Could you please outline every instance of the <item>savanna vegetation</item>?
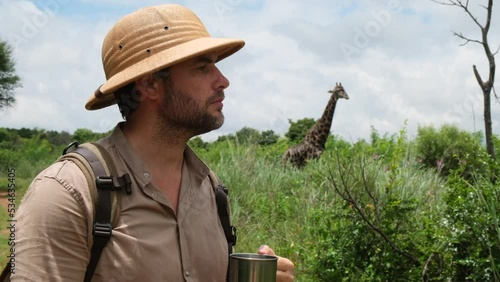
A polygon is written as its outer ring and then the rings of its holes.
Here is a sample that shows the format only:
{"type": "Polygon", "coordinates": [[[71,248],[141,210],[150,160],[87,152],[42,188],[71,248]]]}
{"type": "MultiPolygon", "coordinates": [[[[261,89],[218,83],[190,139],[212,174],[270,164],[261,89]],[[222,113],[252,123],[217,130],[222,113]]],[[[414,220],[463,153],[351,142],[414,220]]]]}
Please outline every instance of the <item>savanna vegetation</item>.
{"type": "MultiPolygon", "coordinates": [[[[270,244],[278,254],[291,258],[296,263],[296,281],[500,281],[500,223],[497,215],[500,211],[500,190],[495,178],[499,168],[486,151],[481,133],[467,132],[453,125],[445,125],[439,128],[428,126],[419,128],[417,136],[410,141],[404,129],[394,133],[380,133],[373,127],[370,139],[349,142],[337,136],[330,136],[320,160],[312,161],[302,170],[281,167],[281,156],[288,147],[300,141],[309,127],[310,120],[305,119],[292,123],[285,136],[279,136],[273,132],[244,128],[233,135],[223,136],[213,142],[206,142],[199,138],[191,139],[190,144],[201,158],[216,172],[229,188],[234,223],[238,229],[237,252],[255,252],[262,243],[270,244]]],[[[17,204],[33,177],[61,154],[62,148],[73,140],[84,142],[102,137],[105,133],[98,134],[86,129],[79,129],[72,134],[38,129],[11,129],[1,128],[0,133],[0,188],[5,191],[8,184],[8,169],[16,168],[17,204]]],[[[1,233],[1,261],[6,262],[8,253],[8,229],[1,233]]],[[[8,215],[5,208],[0,208],[1,220],[6,224],[8,215]]],[[[497,148],[500,143],[494,135],[497,148]]]]}

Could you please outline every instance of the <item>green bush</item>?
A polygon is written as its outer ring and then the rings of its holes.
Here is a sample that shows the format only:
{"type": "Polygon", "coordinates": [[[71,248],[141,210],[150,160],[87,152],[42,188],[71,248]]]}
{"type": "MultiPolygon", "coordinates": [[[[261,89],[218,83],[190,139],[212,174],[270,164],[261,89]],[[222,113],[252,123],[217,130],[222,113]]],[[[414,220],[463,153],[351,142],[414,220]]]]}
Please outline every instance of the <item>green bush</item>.
{"type": "Polygon", "coordinates": [[[192,149],[197,150],[202,150],[207,148],[208,147],[208,143],[203,141],[200,137],[195,137],[191,139],[190,139],[188,143],[188,144],[192,149]]]}
{"type": "Polygon", "coordinates": [[[260,137],[260,133],[258,130],[251,128],[247,127],[243,127],[243,128],[236,132],[236,139],[239,144],[253,144],[257,143],[260,137]]]}
{"type": "Polygon", "coordinates": [[[481,144],[482,139],[480,133],[470,133],[460,129],[452,125],[444,125],[438,130],[431,126],[419,127],[416,139],[416,144],[419,160],[425,167],[437,169],[443,176],[447,176],[450,171],[456,171],[458,168],[463,167],[461,171],[466,178],[476,173],[484,173],[489,171],[487,163],[484,161],[485,149],[481,144]]]}
{"type": "Polygon", "coordinates": [[[453,256],[453,269],[454,281],[500,281],[500,224],[498,214],[500,210],[500,192],[498,185],[492,184],[490,180],[480,176],[472,181],[462,178],[462,168],[452,172],[448,178],[446,200],[447,206],[446,217],[450,232],[448,236],[449,243],[446,247],[453,256]]]}
{"type": "Polygon", "coordinates": [[[285,135],[288,139],[291,145],[292,144],[296,144],[302,141],[311,127],[313,127],[316,121],[312,118],[304,118],[294,122],[291,120],[289,120],[290,126],[288,131],[285,135]]]}
{"type": "Polygon", "coordinates": [[[441,190],[443,182],[435,172],[420,170],[408,150],[403,130],[398,139],[391,143],[387,152],[391,159],[374,158],[372,151],[354,150],[339,152],[331,155],[332,159],[323,159],[329,166],[324,172],[329,190],[336,192],[337,198],[331,199],[332,203],[312,210],[310,222],[316,222],[307,228],[308,239],[315,247],[314,256],[309,256],[306,263],[312,266],[306,273],[314,276],[317,281],[421,281],[423,276],[426,281],[446,281],[445,270],[436,260],[441,261],[448,256],[443,253],[434,255],[443,245],[442,236],[445,232],[437,219],[442,218],[443,204],[441,190]],[[424,270],[425,261],[430,261],[424,270]]]}
{"type": "Polygon", "coordinates": [[[4,128],[0,128],[0,149],[4,149],[17,150],[19,145],[21,142],[21,138],[16,133],[11,130],[6,129],[4,128]]]}
{"type": "Polygon", "coordinates": [[[258,144],[261,145],[269,145],[274,144],[279,141],[279,136],[276,134],[275,134],[273,130],[268,130],[261,132],[258,140],[258,144]]]}
{"type": "Polygon", "coordinates": [[[92,131],[93,130],[82,128],[76,129],[72,136],[72,141],[76,141],[80,143],[81,144],[87,142],[94,142],[98,140],[111,134],[111,130],[110,132],[97,133],[92,131]]]}
{"type": "Polygon", "coordinates": [[[17,167],[18,164],[20,159],[19,157],[19,153],[14,151],[0,148],[0,177],[2,177],[7,174],[8,169],[13,167],[17,167]]]}

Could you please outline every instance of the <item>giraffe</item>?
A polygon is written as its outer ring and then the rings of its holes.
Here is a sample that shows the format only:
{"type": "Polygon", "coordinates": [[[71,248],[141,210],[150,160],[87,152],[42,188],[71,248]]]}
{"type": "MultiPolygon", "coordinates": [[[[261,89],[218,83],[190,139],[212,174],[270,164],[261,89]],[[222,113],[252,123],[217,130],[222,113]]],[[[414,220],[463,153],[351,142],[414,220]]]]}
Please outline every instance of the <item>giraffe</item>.
{"type": "Polygon", "coordinates": [[[349,99],[349,98],[341,83],[337,83],[334,89],[327,91],[332,94],[322,116],[308,132],[305,137],[303,142],[295,146],[288,149],[284,154],[282,158],[282,165],[284,168],[289,160],[293,166],[300,168],[305,166],[308,159],[318,159],[325,149],[325,144],[329,135],[333,117],[338,99],[342,98],[349,99]]]}

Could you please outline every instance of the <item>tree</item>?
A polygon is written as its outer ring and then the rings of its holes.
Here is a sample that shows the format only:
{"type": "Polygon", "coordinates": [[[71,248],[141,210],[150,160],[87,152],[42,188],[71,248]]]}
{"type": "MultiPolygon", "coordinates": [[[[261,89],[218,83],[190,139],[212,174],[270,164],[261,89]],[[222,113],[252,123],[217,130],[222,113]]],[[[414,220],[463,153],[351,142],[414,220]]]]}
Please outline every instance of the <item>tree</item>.
{"type": "Polygon", "coordinates": [[[60,132],[51,130],[45,132],[45,138],[53,145],[59,146],[60,145],[67,145],[72,142],[71,136],[72,135],[65,131],[60,132]]]}
{"type": "Polygon", "coordinates": [[[43,129],[33,128],[35,129],[26,128],[24,127],[20,129],[12,129],[17,132],[18,135],[22,138],[24,138],[29,139],[42,133],[43,131],[43,129]]]}
{"type": "Polygon", "coordinates": [[[201,137],[197,136],[189,140],[188,143],[189,146],[194,149],[207,149],[207,148],[209,144],[208,142],[204,142],[201,137]]]}
{"type": "Polygon", "coordinates": [[[302,141],[302,140],[310,129],[310,128],[314,126],[315,122],[316,121],[312,118],[304,118],[295,122],[289,119],[290,126],[288,131],[285,135],[289,140],[290,143],[297,143],[302,141]]]}
{"type": "Polygon", "coordinates": [[[15,102],[14,92],[13,92],[15,88],[20,87],[20,79],[15,73],[15,67],[14,62],[12,58],[12,51],[9,45],[5,41],[0,41],[0,109],[6,107],[11,107],[15,102]]]}
{"type": "Polygon", "coordinates": [[[495,68],[496,70],[495,60],[494,56],[498,53],[500,47],[493,53],[490,48],[488,40],[488,34],[491,24],[493,4],[493,0],[488,0],[487,6],[481,5],[487,11],[486,22],[483,26],[469,8],[469,0],[449,0],[447,1],[433,0],[433,2],[444,5],[457,7],[464,10],[478,27],[481,29],[481,39],[472,39],[466,36],[461,33],[453,32],[454,35],[464,40],[463,46],[469,43],[476,43],[482,45],[484,51],[489,63],[489,73],[485,82],[476,68],[476,65],[473,65],[473,71],[476,79],[483,93],[485,131],[485,135],[487,151],[493,160],[496,160],[494,145],[493,140],[491,113],[491,95],[492,89],[495,94],[495,97],[498,101],[494,88],[495,68]]]}
{"type": "Polygon", "coordinates": [[[278,141],[279,137],[273,130],[267,130],[262,132],[261,133],[258,142],[259,145],[267,145],[274,144],[278,141]]]}
{"type": "Polygon", "coordinates": [[[237,132],[236,133],[236,138],[240,144],[244,144],[255,143],[258,141],[260,134],[261,133],[257,130],[252,128],[247,127],[243,127],[242,129],[237,132]]]}
{"type": "Polygon", "coordinates": [[[419,127],[415,141],[417,155],[420,163],[427,167],[435,169],[443,176],[447,176],[451,173],[455,173],[460,170],[462,178],[470,179],[474,176],[484,175],[488,171],[484,162],[484,157],[488,157],[482,146],[482,134],[478,132],[472,133],[462,130],[458,127],[453,125],[445,124],[437,130],[432,126],[419,127]]]}
{"type": "Polygon", "coordinates": [[[215,143],[226,142],[230,142],[234,143],[236,142],[236,138],[234,134],[229,134],[227,135],[223,135],[219,136],[215,142],[215,143]]]}
{"type": "Polygon", "coordinates": [[[81,144],[82,143],[96,141],[108,135],[110,133],[94,133],[92,130],[84,128],[80,128],[74,131],[72,138],[77,141],[81,144]]]}

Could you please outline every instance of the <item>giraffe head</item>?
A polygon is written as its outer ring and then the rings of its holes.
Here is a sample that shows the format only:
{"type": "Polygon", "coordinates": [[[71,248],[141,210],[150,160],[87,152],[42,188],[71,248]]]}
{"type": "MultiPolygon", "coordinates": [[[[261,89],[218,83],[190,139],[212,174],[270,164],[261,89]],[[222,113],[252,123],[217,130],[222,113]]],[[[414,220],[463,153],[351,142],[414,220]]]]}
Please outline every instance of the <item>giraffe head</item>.
{"type": "Polygon", "coordinates": [[[340,98],[349,99],[349,97],[345,91],[341,83],[336,83],[336,85],[334,89],[328,91],[328,93],[330,93],[335,96],[337,100],[340,98]]]}

